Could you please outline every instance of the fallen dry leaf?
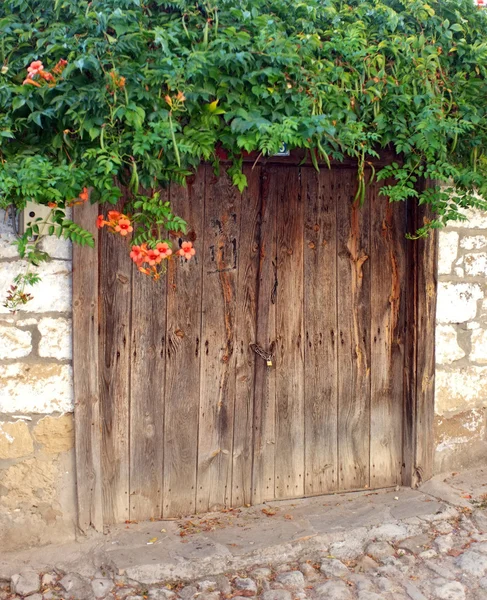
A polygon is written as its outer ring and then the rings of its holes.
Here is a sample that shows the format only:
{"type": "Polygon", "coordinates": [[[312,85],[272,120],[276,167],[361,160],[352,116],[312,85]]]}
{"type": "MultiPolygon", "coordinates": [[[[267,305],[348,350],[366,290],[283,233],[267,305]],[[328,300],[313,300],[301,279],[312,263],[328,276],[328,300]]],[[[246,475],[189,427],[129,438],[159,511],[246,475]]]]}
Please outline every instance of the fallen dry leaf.
{"type": "Polygon", "coordinates": [[[287,515],[284,515],[284,518],[288,520],[292,520],[295,518],[291,515],[289,514],[285,514],[287,515]]]}
{"type": "Polygon", "coordinates": [[[159,539],[156,537],[154,537],[150,539],[147,543],[147,545],[153,544],[159,539]]]}
{"type": "Polygon", "coordinates": [[[274,516],[278,511],[278,509],[268,507],[270,508],[266,508],[262,509],[262,513],[266,514],[268,516],[274,516]]]}

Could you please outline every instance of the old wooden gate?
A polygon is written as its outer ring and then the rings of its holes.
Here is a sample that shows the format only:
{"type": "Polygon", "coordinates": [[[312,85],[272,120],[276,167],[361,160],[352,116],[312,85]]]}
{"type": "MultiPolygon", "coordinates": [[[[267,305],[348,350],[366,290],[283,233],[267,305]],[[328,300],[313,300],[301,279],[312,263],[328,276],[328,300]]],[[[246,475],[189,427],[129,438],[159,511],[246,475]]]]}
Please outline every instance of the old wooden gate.
{"type": "MultiPolygon", "coordinates": [[[[191,262],[170,261],[167,279],[156,284],[135,271],[122,240],[102,231],[97,250],[76,249],[74,273],[75,367],[78,489],[81,526],[110,524],[131,519],[183,515],[217,508],[341,491],[390,486],[430,475],[430,447],[432,343],[416,344],[418,327],[428,330],[435,304],[422,293],[434,282],[434,270],[425,261],[434,260],[434,240],[416,244],[404,238],[415,218],[404,203],[390,204],[371,184],[363,207],[353,202],[357,173],[353,167],[322,169],[275,162],[245,167],[249,187],[240,195],[224,175],[217,179],[210,166],[202,166],[187,188],[171,187],[166,193],[176,213],[187,219],[198,255],[191,262]],[[424,245],[429,245],[432,258],[423,258],[424,245]]],[[[78,220],[92,228],[96,207],[78,209],[78,220]]]]}

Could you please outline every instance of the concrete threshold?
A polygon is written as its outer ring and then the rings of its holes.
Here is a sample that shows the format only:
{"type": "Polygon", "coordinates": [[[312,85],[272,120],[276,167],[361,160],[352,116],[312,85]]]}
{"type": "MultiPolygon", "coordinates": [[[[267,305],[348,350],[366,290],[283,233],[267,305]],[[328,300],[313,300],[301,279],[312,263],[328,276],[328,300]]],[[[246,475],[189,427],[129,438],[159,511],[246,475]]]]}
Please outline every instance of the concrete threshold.
{"type": "MultiPolygon", "coordinates": [[[[105,535],[98,534],[66,544],[32,549],[20,552],[0,554],[0,578],[7,578],[26,567],[40,571],[58,569],[91,577],[102,567],[141,583],[150,584],[162,581],[187,581],[242,569],[255,565],[270,565],[294,561],[305,556],[311,557],[325,551],[330,544],[357,537],[362,537],[372,528],[391,525],[413,525],[417,519],[426,520],[446,519],[455,512],[452,507],[466,504],[465,492],[478,481],[478,472],[463,476],[461,484],[441,476],[427,483],[421,491],[407,488],[337,494],[297,500],[271,502],[264,505],[205,514],[179,520],[156,520],[110,527],[105,535]]],[[[482,482],[487,482],[484,472],[482,482]]]]}

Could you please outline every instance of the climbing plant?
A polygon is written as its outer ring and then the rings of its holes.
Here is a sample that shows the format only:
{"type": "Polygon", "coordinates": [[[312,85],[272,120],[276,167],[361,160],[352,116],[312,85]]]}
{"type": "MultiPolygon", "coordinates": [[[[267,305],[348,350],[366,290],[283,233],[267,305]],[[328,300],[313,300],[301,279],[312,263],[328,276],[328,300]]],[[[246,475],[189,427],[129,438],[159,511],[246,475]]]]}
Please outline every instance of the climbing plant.
{"type": "MultiPolygon", "coordinates": [[[[389,180],[382,190],[393,202],[409,199],[430,205],[433,217],[415,234],[422,235],[452,219],[463,219],[467,207],[487,208],[487,14],[468,0],[214,0],[165,2],[161,0],[4,0],[0,5],[0,204],[21,209],[28,200],[51,207],[49,218],[32,223],[18,242],[19,253],[33,264],[49,259],[36,243],[43,232],[67,237],[78,243],[93,245],[93,238],[65,216],[68,205],[87,201],[114,205],[120,199],[122,185],[131,191],[123,214],[104,208],[98,224],[131,240],[131,256],[142,272],[157,278],[176,253],[189,260],[195,251],[190,242],[175,248],[186,226],[160,198],[158,190],[172,180],[182,184],[202,161],[210,161],[218,171],[221,160],[240,191],[246,186],[241,157],[253,151],[259,156],[274,154],[284,142],[291,148],[306,148],[314,164],[353,157],[358,167],[356,202],[363,203],[369,179],[389,180]],[[396,152],[398,160],[375,174],[370,161],[386,148],[396,152]],[[439,183],[420,192],[419,178],[432,178],[439,183]]],[[[20,278],[11,292],[11,305],[29,299],[23,287],[30,282],[20,278]]]]}

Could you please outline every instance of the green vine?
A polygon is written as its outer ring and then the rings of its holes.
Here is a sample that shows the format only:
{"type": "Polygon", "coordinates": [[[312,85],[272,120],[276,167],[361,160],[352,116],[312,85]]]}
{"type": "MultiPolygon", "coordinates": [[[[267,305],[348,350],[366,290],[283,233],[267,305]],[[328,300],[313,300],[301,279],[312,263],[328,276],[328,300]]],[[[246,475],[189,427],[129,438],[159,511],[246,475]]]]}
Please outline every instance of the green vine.
{"type": "Polygon", "coordinates": [[[215,0],[167,2],[156,0],[5,0],[0,6],[0,206],[22,208],[27,200],[55,206],[61,215],[55,223],[75,241],[88,239],[65,220],[65,208],[88,187],[91,202],[116,204],[121,196],[120,185],[130,188],[139,228],[133,234],[153,249],[162,243],[170,245],[170,229],[176,224],[168,206],[163,208],[157,191],[171,181],[183,183],[202,161],[211,161],[217,170],[222,159],[240,191],[247,185],[241,166],[243,154],[255,151],[260,157],[277,153],[283,142],[291,148],[306,148],[314,164],[352,157],[358,161],[357,202],[365,202],[366,182],[373,176],[388,181],[381,190],[394,202],[409,199],[431,206],[433,218],[416,233],[420,236],[450,220],[464,219],[467,207],[487,208],[487,13],[474,7],[472,0],[305,0],[215,0]],[[371,161],[385,149],[394,151],[399,160],[374,174],[371,161]],[[422,190],[417,184],[420,178],[436,179],[438,185],[422,190]]]}

